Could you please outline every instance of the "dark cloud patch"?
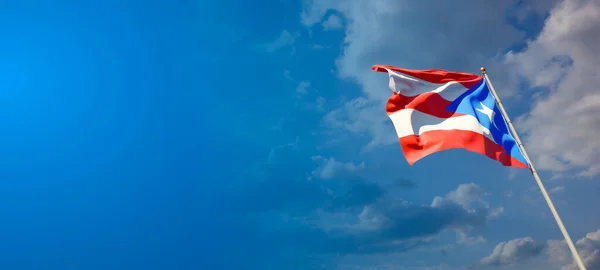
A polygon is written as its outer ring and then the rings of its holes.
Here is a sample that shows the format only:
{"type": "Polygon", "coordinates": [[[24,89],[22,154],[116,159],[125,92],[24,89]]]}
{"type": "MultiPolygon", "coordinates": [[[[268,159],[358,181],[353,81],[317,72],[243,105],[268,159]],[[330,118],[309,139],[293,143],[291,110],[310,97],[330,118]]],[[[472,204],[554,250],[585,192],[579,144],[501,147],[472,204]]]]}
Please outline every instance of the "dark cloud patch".
{"type": "Polygon", "coordinates": [[[425,238],[435,235],[446,229],[462,229],[467,230],[484,226],[488,213],[487,209],[468,210],[458,203],[448,200],[433,206],[412,204],[408,202],[394,198],[377,185],[363,181],[351,185],[346,192],[339,195],[327,193],[326,189],[311,181],[280,181],[272,180],[259,183],[253,190],[253,199],[246,202],[247,209],[253,209],[244,213],[244,223],[253,226],[255,236],[259,237],[263,248],[271,246],[271,250],[291,249],[312,254],[366,254],[404,251],[426,242],[425,238]]]}
{"type": "Polygon", "coordinates": [[[375,202],[379,198],[385,194],[385,191],[378,185],[371,183],[369,183],[363,180],[359,180],[356,184],[351,185],[351,186],[347,192],[340,196],[336,197],[331,200],[330,210],[336,210],[347,208],[351,208],[363,206],[371,204],[375,202]]]}
{"type": "Polygon", "coordinates": [[[416,183],[413,181],[409,179],[403,178],[399,178],[401,179],[397,179],[394,183],[394,185],[402,189],[411,189],[416,187],[416,183]]]}
{"type": "Polygon", "coordinates": [[[387,217],[379,232],[381,239],[404,239],[414,237],[422,237],[434,235],[445,229],[465,229],[484,227],[488,211],[484,208],[472,210],[471,211],[454,202],[449,202],[439,206],[414,205],[404,201],[391,202],[387,201],[383,201],[378,207],[383,215],[387,217]]]}
{"type": "Polygon", "coordinates": [[[399,252],[408,250],[425,242],[418,239],[396,242],[389,239],[383,239],[383,235],[375,231],[367,232],[369,231],[361,232],[355,229],[346,230],[341,228],[330,230],[325,230],[317,226],[305,225],[283,230],[273,229],[261,232],[263,240],[269,239],[270,240],[261,242],[262,248],[281,251],[282,249],[295,251],[299,254],[325,254],[329,255],[368,254],[387,252],[399,252]]]}
{"type": "Polygon", "coordinates": [[[267,162],[259,166],[259,172],[245,178],[231,193],[231,212],[245,215],[257,213],[276,211],[292,215],[305,215],[324,204],[331,196],[327,192],[326,188],[321,181],[311,181],[308,176],[316,166],[307,154],[293,144],[288,144],[283,147],[279,146],[274,148],[269,155],[267,162]]]}
{"type": "Polygon", "coordinates": [[[487,211],[470,211],[455,203],[449,203],[439,207],[412,204],[405,201],[394,199],[388,196],[378,197],[374,203],[362,207],[360,211],[355,211],[358,207],[337,211],[321,212],[316,219],[319,222],[299,222],[298,226],[291,227],[287,224],[277,228],[263,228],[264,239],[274,239],[278,241],[270,243],[274,249],[282,248],[279,243],[287,243],[287,248],[292,248],[297,251],[315,254],[367,254],[401,252],[428,243],[428,237],[435,235],[446,229],[483,226],[487,215],[487,211]],[[339,216],[343,216],[340,221],[339,216]]]}
{"type": "Polygon", "coordinates": [[[255,227],[253,235],[261,240],[261,248],[269,252],[276,252],[293,250],[299,254],[327,254],[331,255],[388,253],[405,251],[430,242],[426,239],[448,229],[465,229],[480,227],[486,223],[487,209],[468,210],[459,204],[449,201],[437,206],[417,205],[393,198],[373,184],[361,183],[355,185],[344,195],[331,200],[331,205],[338,205],[338,208],[318,208],[309,216],[291,216],[289,212],[285,213],[278,213],[257,219],[248,214],[244,222],[261,225],[255,227]],[[358,191],[371,189],[366,195],[357,197],[358,191]]]}

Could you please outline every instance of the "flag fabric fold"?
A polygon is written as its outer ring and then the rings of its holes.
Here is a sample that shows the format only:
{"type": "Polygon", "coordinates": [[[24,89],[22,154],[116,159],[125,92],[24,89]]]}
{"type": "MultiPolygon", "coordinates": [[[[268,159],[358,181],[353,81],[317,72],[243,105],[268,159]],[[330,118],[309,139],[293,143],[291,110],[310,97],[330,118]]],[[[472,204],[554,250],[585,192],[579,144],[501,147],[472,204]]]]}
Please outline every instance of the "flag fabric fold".
{"type": "Polygon", "coordinates": [[[484,155],[506,166],[529,168],[528,162],[521,152],[514,138],[509,131],[506,121],[500,112],[484,78],[474,74],[441,70],[410,70],[392,66],[374,65],[373,70],[379,72],[387,72],[389,76],[389,87],[394,92],[387,102],[386,111],[394,126],[407,162],[411,165],[417,161],[433,153],[450,149],[460,148],[484,155]]]}

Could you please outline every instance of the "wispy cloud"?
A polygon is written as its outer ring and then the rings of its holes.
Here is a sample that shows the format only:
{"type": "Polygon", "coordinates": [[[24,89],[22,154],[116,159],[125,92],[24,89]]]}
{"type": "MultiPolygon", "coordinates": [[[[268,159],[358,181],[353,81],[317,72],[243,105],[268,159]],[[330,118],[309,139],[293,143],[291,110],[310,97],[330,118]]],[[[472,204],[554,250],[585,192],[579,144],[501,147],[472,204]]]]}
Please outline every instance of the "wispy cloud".
{"type": "Polygon", "coordinates": [[[311,85],[309,81],[301,81],[296,88],[296,93],[298,97],[301,97],[307,94],[308,93],[308,89],[311,85]]]}
{"type": "Polygon", "coordinates": [[[294,79],[291,75],[291,74],[290,70],[286,69],[285,71],[284,69],[283,75],[286,80],[293,81],[294,79]]]}
{"type": "Polygon", "coordinates": [[[313,171],[313,175],[315,175],[323,179],[332,179],[337,175],[341,173],[353,173],[365,169],[365,162],[358,163],[348,162],[343,162],[339,161],[332,157],[327,158],[320,156],[315,156],[311,158],[316,162],[320,163],[319,167],[313,171]]]}
{"type": "Polygon", "coordinates": [[[323,45],[317,44],[315,44],[311,47],[315,50],[322,50],[326,48],[328,47],[323,45]]]}
{"type": "Polygon", "coordinates": [[[264,48],[267,53],[272,53],[287,46],[293,46],[296,40],[299,35],[298,33],[291,33],[286,30],[283,30],[281,34],[274,40],[264,45],[264,48]]]}
{"type": "Polygon", "coordinates": [[[548,191],[548,193],[552,194],[555,193],[559,193],[563,192],[565,188],[563,187],[565,186],[558,186],[556,187],[555,187],[548,191]]]}

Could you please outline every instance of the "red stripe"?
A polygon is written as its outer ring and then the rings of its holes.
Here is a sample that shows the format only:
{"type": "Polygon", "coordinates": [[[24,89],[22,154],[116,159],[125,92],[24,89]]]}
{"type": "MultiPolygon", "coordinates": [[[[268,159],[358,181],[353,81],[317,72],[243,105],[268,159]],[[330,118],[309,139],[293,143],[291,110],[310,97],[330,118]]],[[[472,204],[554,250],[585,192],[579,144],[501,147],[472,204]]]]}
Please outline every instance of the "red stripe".
{"type": "Polygon", "coordinates": [[[388,70],[391,70],[408,75],[418,79],[432,83],[439,84],[443,84],[449,82],[456,81],[460,83],[465,87],[469,89],[477,85],[483,78],[480,76],[475,74],[459,72],[455,72],[444,70],[439,69],[423,70],[413,70],[395,67],[396,66],[382,65],[373,65],[372,68],[374,71],[381,72],[388,72],[388,70]]]}
{"type": "Polygon", "coordinates": [[[406,136],[399,139],[406,159],[411,166],[417,161],[433,153],[445,150],[459,148],[465,149],[469,151],[485,155],[494,160],[498,161],[505,166],[510,166],[524,168],[529,168],[525,164],[509,155],[502,146],[498,145],[488,138],[478,133],[470,131],[454,130],[437,130],[423,133],[419,136],[415,135],[406,136]]]}
{"type": "Polygon", "coordinates": [[[386,107],[386,111],[388,115],[403,109],[412,109],[441,118],[446,118],[463,115],[459,113],[449,111],[444,109],[452,103],[437,93],[433,92],[428,92],[413,97],[409,97],[394,93],[392,95],[388,100],[386,107]]]}

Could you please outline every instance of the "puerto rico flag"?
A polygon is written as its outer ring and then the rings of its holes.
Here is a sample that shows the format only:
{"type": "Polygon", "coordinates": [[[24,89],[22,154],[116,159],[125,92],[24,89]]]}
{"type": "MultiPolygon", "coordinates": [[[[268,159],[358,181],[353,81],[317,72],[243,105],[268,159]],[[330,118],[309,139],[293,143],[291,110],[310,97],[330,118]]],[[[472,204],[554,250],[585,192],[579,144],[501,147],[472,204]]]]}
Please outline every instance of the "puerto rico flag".
{"type": "Polygon", "coordinates": [[[380,72],[387,72],[389,76],[389,87],[394,92],[387,102],[386,111],[395,128],[406,159],[410,165],[430,154],[449,149],[460,148],[484,155],[506,166],[529,168],[528,161],[521,152],[514,138],[510,133],[506,122],[496,105],[496,101],[489,89],[485,79],[481,76],[473,74],[440,70],[410,70],[392,66],[374,65],[372,70],[380,72]]]}

